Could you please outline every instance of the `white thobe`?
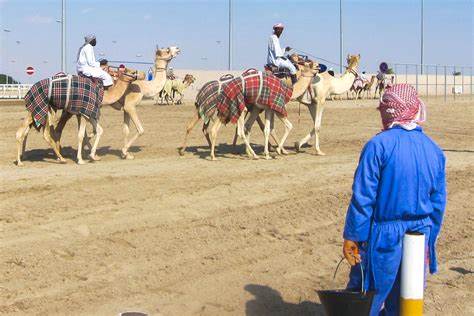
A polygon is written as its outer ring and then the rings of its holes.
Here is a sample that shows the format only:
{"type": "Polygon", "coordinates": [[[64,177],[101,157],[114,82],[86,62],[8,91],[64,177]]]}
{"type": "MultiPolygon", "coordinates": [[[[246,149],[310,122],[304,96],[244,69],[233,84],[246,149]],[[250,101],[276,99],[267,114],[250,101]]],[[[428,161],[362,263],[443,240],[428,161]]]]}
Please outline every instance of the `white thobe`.
{"type": "Polygon", "coordinates": [[[113,80],[111,76],[106,72],[100,68],[100,63],[96,61],[93,48],[91,44],[87,44],[83,46],[79,54],[79,59],[78,57],[76,68],[78,73],[81,73],[87,76],[92,76],[90,77],[98,78],[102,80],[104,86],[109,86],[113,84],[113,80]]]}
{"type": "Polygon", "coordinates": [[[291,61],[284,57],[284,53],[280,45],[279,38],[274,34],[270,36],[268,46],[267,63],[272,64],[280,68],[285,68],[289,70],[291,74],[296,74],[296,70],[295,66],[291,62],[291,61]]]}

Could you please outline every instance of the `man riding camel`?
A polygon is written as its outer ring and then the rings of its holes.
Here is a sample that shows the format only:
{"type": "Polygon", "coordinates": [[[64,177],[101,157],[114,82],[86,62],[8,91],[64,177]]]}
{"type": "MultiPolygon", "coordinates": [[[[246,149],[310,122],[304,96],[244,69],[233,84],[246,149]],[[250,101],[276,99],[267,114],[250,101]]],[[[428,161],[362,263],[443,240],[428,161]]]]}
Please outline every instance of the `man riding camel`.
{"type": "MultiPolygon", "coordinates": [[[[279,38],[283,32],[284,26],[282,23],[278,23],[273,26],[273,33],[270,37],[268,45],[267,63],[275,66],[279,68],[283,68],[288,69],[291,75],[291,79],[293,84],[297,81],[296,75],[297,71],[296,68],[289,59],[286,58],[282,49],[281,48],[279,38]]],[[[290,47],[286,47],[285,52],[292,50],[290,47]]]]}
{"type": "Polygon", "coordinates": [[[85,42],[80,48],[78,52],[77,59],[76,69],[79,74],[96,78],[101,79],[105,88],[113,84],[113,80],[111,76],[105,71],[100,67],[107,63],[106,59],[100,62],[100,63],[96,61],[93,48],[97,43],[95,35],[86,35],[85,38],[85,42]]]}

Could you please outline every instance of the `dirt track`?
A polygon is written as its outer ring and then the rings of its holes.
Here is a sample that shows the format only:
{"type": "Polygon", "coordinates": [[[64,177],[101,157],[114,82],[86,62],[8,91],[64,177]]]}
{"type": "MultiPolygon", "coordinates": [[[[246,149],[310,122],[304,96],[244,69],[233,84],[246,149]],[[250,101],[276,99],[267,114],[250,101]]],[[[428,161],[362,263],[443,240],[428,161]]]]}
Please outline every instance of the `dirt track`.
{"type": "MultiPolygon", "coordinates": [[[[328,156],[313,156],[313,148],[305,148],[305,152],[267,161],[250,161],[245,156],[230,154],[233,128],[224,128],[219,137],[220,161],[211,162],[199,127],[194,131],[189,152],[182,158],[175,152],[182,139],[184,125],[191,116],[192,106],[158,107],[143,103],[139,109],[146,131],[133,148],[136,160],[125,161],[118,158],[122,142],[121,113],[107,108],[102,113],[105,132],[98,151],[102,161],[81,166],[74,164],[76,123],[67,126],[63,143],[67,165],[57,164],[39,133],[30,133],[24,168],[16,168],[14,134],[24,115],[23,106],[1,106],[0,111],[0,170],[2,182],[0,192],[0,314],[114,315],[127,310],[145,311],[153,315],[320,315],[323,310],[313,289],[334,287],[331,277],[341,253],[341,231],[350,194],[351,181],[361,147],[373,135],[379,131],[379,120],[374,101],[328,102],[323,120],[322,148],[328,156]]],[[[429,278],[425,309],[427,315],[474,315],[474,215],[473,211],[474,143],[474,102],[467,99],[446,104],[431,98],[428,103],[428,122],[425,129],[445,151],[448,158],[448,181],[449,199],[445,222],[438,244],[440,273],[429,278]]],[[[290,118],[295,127],[288,140],[288,146],[308,131],[310,125],[308,111],[302,108],[301,124],[298,124],[297,105],[290,105],[290,118]]],[[[261,133],[254,129],[252,142],[262,144],[261,133]]],[[[336,286],[343,286],[346,268],[341,273],[336,286]]]]}

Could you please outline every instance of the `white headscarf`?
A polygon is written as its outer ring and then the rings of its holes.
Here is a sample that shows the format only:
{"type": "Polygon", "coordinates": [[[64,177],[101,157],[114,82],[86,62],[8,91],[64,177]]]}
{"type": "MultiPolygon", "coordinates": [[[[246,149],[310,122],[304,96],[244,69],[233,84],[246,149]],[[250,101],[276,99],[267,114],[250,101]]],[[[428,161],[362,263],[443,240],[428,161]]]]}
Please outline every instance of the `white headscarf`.
{"type": "Polygon", "coordinates": [[[85,45],[89,44],[97,37],[93,34],[89,34],[84,37],[85,41],[85,42],[79,49],[77,55],[76,61],[80,60],[79,59],[80,53],[82,49],[85,45]]]}

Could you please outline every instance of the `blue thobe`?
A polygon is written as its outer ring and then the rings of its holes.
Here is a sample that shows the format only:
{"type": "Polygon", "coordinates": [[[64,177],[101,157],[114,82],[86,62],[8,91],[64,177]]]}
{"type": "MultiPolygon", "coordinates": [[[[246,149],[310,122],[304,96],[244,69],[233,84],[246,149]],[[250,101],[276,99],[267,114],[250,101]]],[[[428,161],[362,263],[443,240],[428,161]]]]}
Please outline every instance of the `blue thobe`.
{"type": "MultiPolygon", "coordinates": [[[[352,199],[348,209],[343,237],[348,240],[359,242],[364,270],[366,275],[364,289],[376,291],[371,311],[371,316],[378,315],[384,306],[383,315],[399,315],[400,277],[399,273],[402,253],[402,241],[406,232],[411,231],[425,234],[427,258],[431,274],[437,272],[435,245],[442,221],[446,202],[445,158],[441,149],[418,127],[412,130],[406,130],[398,125],[373,137],[365,146],[362,152],[354,178],[352,199]]],[[[361,288],[360,268],[356,266],[351,270],[348,288],[361,288]]]]}

